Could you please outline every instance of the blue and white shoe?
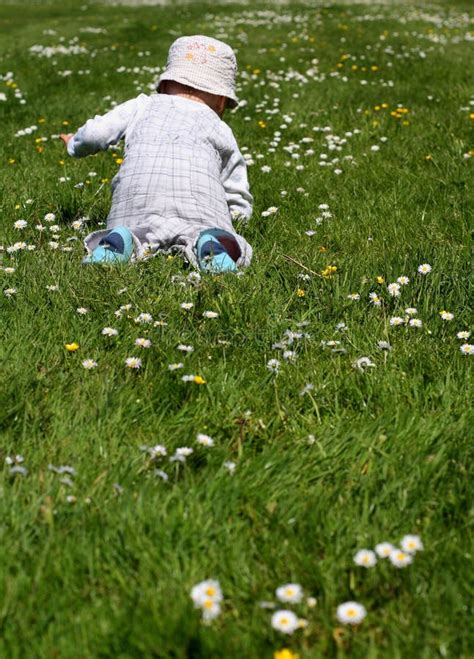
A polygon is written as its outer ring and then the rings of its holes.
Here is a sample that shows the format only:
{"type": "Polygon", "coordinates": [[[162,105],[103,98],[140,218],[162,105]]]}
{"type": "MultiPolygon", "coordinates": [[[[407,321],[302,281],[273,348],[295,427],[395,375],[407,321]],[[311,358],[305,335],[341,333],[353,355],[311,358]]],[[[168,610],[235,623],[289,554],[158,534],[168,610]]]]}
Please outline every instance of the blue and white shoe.
{"type": "Polygon", "coordinates": [[[127,263],[130,259],[133,253],[133,238],[131,232],[125,227],[116,227],[100,241],[99,245],[95,248],[91,254],[83,259],[84,264],[104,263],[111,264],[127,263]]]}
{"type": "Polygon", "coordinates": [[[237,272],[237,266],[235,262],[229,255],[222,244],[219,241],[209,230],[202,233],[199,237],[196,245],[197,257],[200,269],[204,271],[212,273],[233,272],[237,272]]]}

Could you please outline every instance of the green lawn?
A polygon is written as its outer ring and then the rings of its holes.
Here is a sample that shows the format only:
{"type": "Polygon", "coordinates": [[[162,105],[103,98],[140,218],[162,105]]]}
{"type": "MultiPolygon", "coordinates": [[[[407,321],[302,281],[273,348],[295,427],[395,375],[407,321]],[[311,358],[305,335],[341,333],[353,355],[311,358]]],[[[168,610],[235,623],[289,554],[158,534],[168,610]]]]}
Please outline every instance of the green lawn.
{"type": "Polygon", "coordinates": [[[472,386],[468,334],[472,324],[469,233],[473,154],[472,33],[469,41],[469,3],[362,5],[203,5],[131,8],[56,2],[0,4],[0,211],[1,453],[0,500],[0,657],[263,659],[286,647],[301,659],[326,657],[423,659],[472,657],[472,479],[472,386]],[[81,266],[83,237],[106,220],[110,200],[109,183],[123,154],[122,147],[80,161],[69,158],[57,136],[141,92],[149,93],[173,39],[194,32],[222,38],[239,51],[239,96],[248,104],[226,117],[247,157],[255,208],[250,225],[238,228],[254,248],[254,260],[243,276],[204,276],[196,283],[181,259],[162,257],[116,269],[81,266]],[[425,548],[400,570],[384,558],[368,570],[353,563],[355,551],[387,541],[397,545],[405,534],[419,534],[425,548]],[[190,596],[191,587],[206,578],[218,579],[224,595],[221,614],[205,625],[190,596]],[[308,624],[288,635],[271,628],[273,612],[289,608],[308,624]],[[337,606],[353,599],[368,611],[360,626],[345,625],[336,619],[337,606]],[[292,581],[305,590],[300,604],[278,602],[275,588],[292,581]],[[194,449],[184,463],[170,460],[178,446],[194,449]],[[168,455],[154,459],[142,447],[165,446],[168,455]],[[195,441],[199,432],[213,437],[215,446],[206,448],[195,441]],[[409,279],[393,297],[387,287],[401,276],[409,279]],[[127,357],[141,357],[141,369],[126,367],[127,357]],[[152,340],[148,349],[134,345],[140,336],[152,340]],[[116,337],[102,336],[104,326],[119,330],[116,337]],[[151,314],[152,323],[137,323],[140,313],[151,314]],[[274,358],[281,364],[275,374],[266,365],[274,358]],[[89,358],[98,364],[88,371],[81,363],[89,358]],[[432,266],[428,274],[417,272],[422,263],[432,266]]]}

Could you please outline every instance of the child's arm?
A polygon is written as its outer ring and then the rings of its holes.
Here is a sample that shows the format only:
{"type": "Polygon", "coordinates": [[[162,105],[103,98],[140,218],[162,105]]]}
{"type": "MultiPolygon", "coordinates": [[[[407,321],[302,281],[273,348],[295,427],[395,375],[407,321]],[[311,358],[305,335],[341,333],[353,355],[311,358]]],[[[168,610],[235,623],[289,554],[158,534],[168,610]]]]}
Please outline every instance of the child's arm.
{"type": "Polygon", "coordinates": [[[60,135],[61,139],[65,142],[69,155],[77,157],[82,157],[96,153],[101,150],[106,150],[109,146],[118,142],[125,134],[129,121],[136,111],[139,100],[135,98],[119,105],[104,115],[96,115],[93,119],[89,119],[74,135],[60,135]]]}
{"type": "Polygon", "coordinates": [[[253,198],[250,192],[247,174],[247,167],[244,159],[238,148],[237,143],[233,140],[234,142],[231,154],[223,169],[221,176],[221,180],[224,187],[227,202],[230,214],[233,218],[237,217],[248,221],[251,217],[253,205],[253,198]]]}

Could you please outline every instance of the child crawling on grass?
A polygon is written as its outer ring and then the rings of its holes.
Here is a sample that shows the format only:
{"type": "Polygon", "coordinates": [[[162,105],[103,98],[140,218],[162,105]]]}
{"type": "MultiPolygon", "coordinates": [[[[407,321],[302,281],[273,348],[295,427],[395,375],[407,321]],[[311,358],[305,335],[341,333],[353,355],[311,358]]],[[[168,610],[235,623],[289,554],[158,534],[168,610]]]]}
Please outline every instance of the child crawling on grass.
{"type": "Polygon", "coordinates": [[[106,114],[89,119],[75,134],[61,135],[70,156],[81,157],[96,153],[125,138],[124,160],[112,183],[112,203],[105,230],[93,232],[84,240],[88,254],[84,263],[121,263],[144,258],[157,252],[181,252],[188,261],[199,269],[214,272],[234,271],[249,264],[253,253],[250,245],[234,230],[232,222],[237,218],[248,220],[252,212],[252,198],[249,189],[245,162],[230,128],[222,119],[226,107],[236,107],[235,80],[237,65],[233,50],[227,44],[212,38],[198,35],[178,38],[171,46],[166,67],[157,84],[157,94],[148,95],[142,94],[116,107],[106,114]]]}

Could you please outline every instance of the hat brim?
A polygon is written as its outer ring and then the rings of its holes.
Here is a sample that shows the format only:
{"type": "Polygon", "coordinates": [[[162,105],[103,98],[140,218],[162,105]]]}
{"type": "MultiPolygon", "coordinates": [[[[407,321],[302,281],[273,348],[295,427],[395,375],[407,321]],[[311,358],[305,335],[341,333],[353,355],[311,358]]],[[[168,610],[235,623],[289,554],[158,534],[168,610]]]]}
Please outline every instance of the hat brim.
{"type": "Polygon", "coordinates": [[[190,82],[184,78],[178,75],[167,75],[165,72],[158,80],[156,86],[156,91],[159,92],[160,90],[161,83],[167,81],[173,81],[187,86],[200,91],[213,94],[217,96],[225,96],[227,100],[226,103],[226,108],[233,109],[239,106],[239,102],[237,98],[228,96],[225,92],[220,93],[217,91],[211,91],[195,84],[190,84],[190,82]]]}

